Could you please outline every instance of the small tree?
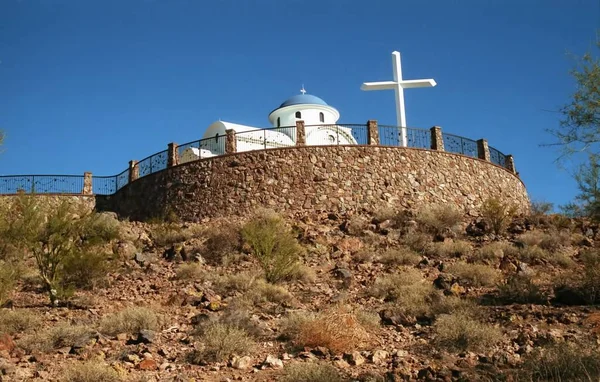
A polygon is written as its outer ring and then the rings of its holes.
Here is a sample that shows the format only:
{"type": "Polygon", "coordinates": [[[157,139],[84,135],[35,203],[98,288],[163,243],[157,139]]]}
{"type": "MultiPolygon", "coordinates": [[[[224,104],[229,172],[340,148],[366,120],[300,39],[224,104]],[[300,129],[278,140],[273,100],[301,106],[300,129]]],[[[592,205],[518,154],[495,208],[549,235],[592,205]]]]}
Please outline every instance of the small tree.
{"type": "Polygon", "coordinates": [[[6,215],[1,217],[5,222],[1,236],[23,253],[31,255],[35,260],[38,271],[53,306],[57,305],[59,297],[63,291],[76,285],[71,283],[73,275],[66,275],[64,269],[65,263],[70,263],[73,258],[79,259],[82,254],[89,253],[93,250],[100,251],[100,246],[118,236],[118,223],[98,213],[87,211],[85,207],[65,201],[61,203],[56,207],[50,207],[44,204],[36,197],[23,195],[16,200],[6,215]]]}
{"type": "Polygon", "coordinates": [[[600,219],[600,156],[596,154],[588,154],[588,163],[580,166],[578,171],[574,176],[579,192],[574,201],[565,205],[560,207],[562,212],[571,217],[586,216],[596,219],[600,219]]]}
{"type": "Polygon", "coordinates": [[[482,206],[481,211],[482,218],[489,224],[492,231],[498,235],[504,233],[511,221],[516,214],[517,208],[506,201],[503,201],[494,197],[492,197],[485,200],[482,206]]]}

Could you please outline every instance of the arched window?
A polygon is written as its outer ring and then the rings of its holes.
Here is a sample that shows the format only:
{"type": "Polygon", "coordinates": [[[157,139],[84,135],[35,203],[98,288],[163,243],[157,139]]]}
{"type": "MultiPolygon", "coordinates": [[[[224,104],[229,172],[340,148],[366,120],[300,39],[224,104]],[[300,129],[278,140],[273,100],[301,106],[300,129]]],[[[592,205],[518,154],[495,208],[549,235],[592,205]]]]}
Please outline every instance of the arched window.
{"type": "Polygon", "coordinates": [[[219,137],[219,133],[216,133],[215,136],[215,140],[218,142],[219,137]]]}
{"type": "Polygon", "coordinates": [[[320,112],[319,115],[320,122],[324,123],[324,113],[322,112],[320,112]]]}
{"type": "Polygon", "coordinates": [[[295,117],[299,119],[301,119],[301,113],[302,112],[298,111],[295,113],[295,117]]]}
{"type": "Polygon", "coordinates": [[[277,127],[280,127],[281,125],[280,117],[278,117],[277,120],[277,127]]]}

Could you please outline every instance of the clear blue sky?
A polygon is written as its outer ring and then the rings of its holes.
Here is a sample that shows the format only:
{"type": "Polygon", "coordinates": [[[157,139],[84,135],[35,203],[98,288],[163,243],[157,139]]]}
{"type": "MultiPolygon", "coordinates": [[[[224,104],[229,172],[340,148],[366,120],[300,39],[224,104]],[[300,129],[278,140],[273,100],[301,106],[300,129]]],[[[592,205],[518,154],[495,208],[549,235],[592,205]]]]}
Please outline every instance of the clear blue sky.
{"type": "Polygon", "coordinates": [[[445,131],[475,139],[483,137],[502,152],[514,154],[517,166],[532,198],[563,204],[572,198],[577,190],[569,174],[553,164],[557,151],[538,146],[553,139],[544,130],[557,127],[560,116],[555,111],[569,99],[575,87],[568,73],[575,63],[568,53],[580,55],[593,49],[600,24],[599,0],[252,0],[185,1],[173,0],[0,0],[0,126],[8,135],[0,159],[0,174],[81,174],[86,170],[98,175],[112,175],[124,169],[130,159],[140,159],[165,148],[170,141],[181,143],[199,139],[208,125],[217,119],[267,127],[267,114],[304,85],[309,93],[319,96],[342,113],[340,122],[361,123],[373,118],[384,124],[395,124],[394,92],[361,92],[361,82],[391,79],[391,51],[401,51],[405,79],[434,78],[438,84],[436,88],[406,90],[407,124],[413,127],[442,126],[445,131]]]}

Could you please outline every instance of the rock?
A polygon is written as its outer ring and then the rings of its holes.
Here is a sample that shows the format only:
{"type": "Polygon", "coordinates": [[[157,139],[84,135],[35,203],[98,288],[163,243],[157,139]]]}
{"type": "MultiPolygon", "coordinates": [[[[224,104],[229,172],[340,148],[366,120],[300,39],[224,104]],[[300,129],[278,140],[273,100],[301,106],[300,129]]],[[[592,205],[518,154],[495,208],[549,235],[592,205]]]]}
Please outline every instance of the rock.
{"type": "Polygon", "coordinates": [[[348,269],[349,268],[336,266],[333,271],[334,275],[338,278],[342,280],[342,285],[344,288],[348,288],[352,285],[353,277],[352,272],[348,269]]]}
{"type": "Polygon", "coordinates": [[[517,273],[519,274],[528,275],[532,275],[535,273],[526,263],[522,262],[518,262],[517,269],[517,273]]]}
{"type": "Polygon", "coordinates": [[[450,291],[452,287],[457,281],[457,280],[453,275],[446,273],[440,273],[438,277],[435,279],[433,283],[436,288],[446,291],[450,291]]]}
{"type": "Polygon", "coordinates": [[[345,368],[349,368],[351,366],[345,360],[341,359],[337,359],[333,361],[333,365],[338,368],[345,369],[345,368]]]}
{"type": "Polygon", "coordinates": [[[16,344],[12,338],[12,337],[7,334],[2,334],[4,335],[0,335],[0,351],[7,351],[8,353],[12,352],[15,348],[16,344]]]}
{"type": "Polygon", "coordinates": [[[127,340],[128,336],[128,334],[126,333],[120,333],[116,335],[116,339],[120,341],[124,341],[127,340]]]}
{"type": "Polygon", "coordinates": [[[334,249],[340,251],[344,253],[355,253],[363,247],[363,242],[359,238],[353,237],[347,237],[338,242],[334,249]]]}
{"type": "Polygon", "coordinates": [[[501,261],[500,264],[499,268],[503,271],[507,273],[516,273],[518,269],[517,265],[515,265],[514,261],[508,257],[504,256],[501,261]]]}
{"type": "Polygon", "coordinates": [[[399,326],[397,325],[409,326],[413,325],[417,322],[416,318],[412,316],[408,316],[403,313],[391,310],[392,309],[385,309],[379,312],[379,314],[383,325],[394,325],[399,326]]]}
{"type": "Polygon", "coordinates": [[[467,288],[463,287],[457,283],[454,283],[446,293],[447,295],[458,296],[462,295],[466,293],[466,289],[467,288]]]}
{"type": "Polygon", "coordinates": [[[283,361],[278,358],[273,356],[269,354],[263,363],[265,365],[272,368],[279,369],[283,368],[283,361]]]}
{"type": "Polygon", "coordinates": [[[371,355],[371,361],[375,364],[381,364],[385,363],[389,355],[389,353],[383,350],[375,350],[371,355]]]}
{"type": "Polygon", "coordinates": [[[252,358],[248,356],[238,357],[237,356],[232,359],[231,366],[236,369],[242,370],[246,370],[251,368],[252,366],[252,358]]]}
{"type": "Polygon", "coordinates": [[[138,336],[138,341],[145,344],[154,343],[156,339],[156,332],[151,330],[150,330],[143,329],[139,331],[138,336]]]}
{"type": "Polygon", "coordinates": [[[158,369],[158,366],[155,360],[151,359],[143,359],[137,366],[138,369],[148,371],[154,371],[158,369]]]}
{"type": "Polygon", "coordinates": [[[62,347],[57,349],[57,351],[59,354],[66,355],[71,353],[72,348],[69,346],[65,346],[67,347],[62,347]]]}
{"type": "Polygon", "coordinates": [[[325,347],[320,346],[313,349],[312,348],[311,352],[318,357],[327,357],[331,354],[330,353],[329,349],[325,347]]]}
{"type": "Polygon", "coordinates": [[[200,313],[195,315],[191,318],[191,324],[195,326],[208,321],[209,319],[210,321],[210,317],[208,314],[204,313],[200,313]]]}
{"type": "Polygon", "coordinates": [[[344,354],[344,359],[351,365],[355,366],[359,366],[365,363],[365,358],[358,351],[354,351],[354,352],[344,354]]]}

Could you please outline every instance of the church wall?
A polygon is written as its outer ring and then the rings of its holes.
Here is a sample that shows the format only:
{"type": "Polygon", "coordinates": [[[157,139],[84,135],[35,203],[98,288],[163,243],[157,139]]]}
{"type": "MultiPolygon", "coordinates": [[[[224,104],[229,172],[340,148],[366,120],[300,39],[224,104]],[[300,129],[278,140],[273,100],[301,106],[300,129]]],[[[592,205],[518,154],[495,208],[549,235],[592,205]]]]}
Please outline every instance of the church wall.
{"type": "Polygon", "coordinates": [[[318,212],[335,212],[373,210],[379,208],[417,208],[430,204],[446,204],[458,206],[470,215],[476,216],[483,201],[490,197],[496,197],[513,202],[522,213],[529,209],[529,201],[525,187],[519,178],[505,169],[482,160],[445,152],[397,147],[349,146],[298,147],[247,152],[200,160],[173,167],[137,180],[98,205],[134,219],[143,219],[163,215],[170,210],[184,220],[193,221],[208,217],[235,215],[246,215],[258,207],[266,207],[291,215],[308,215],[318,212]]]}

